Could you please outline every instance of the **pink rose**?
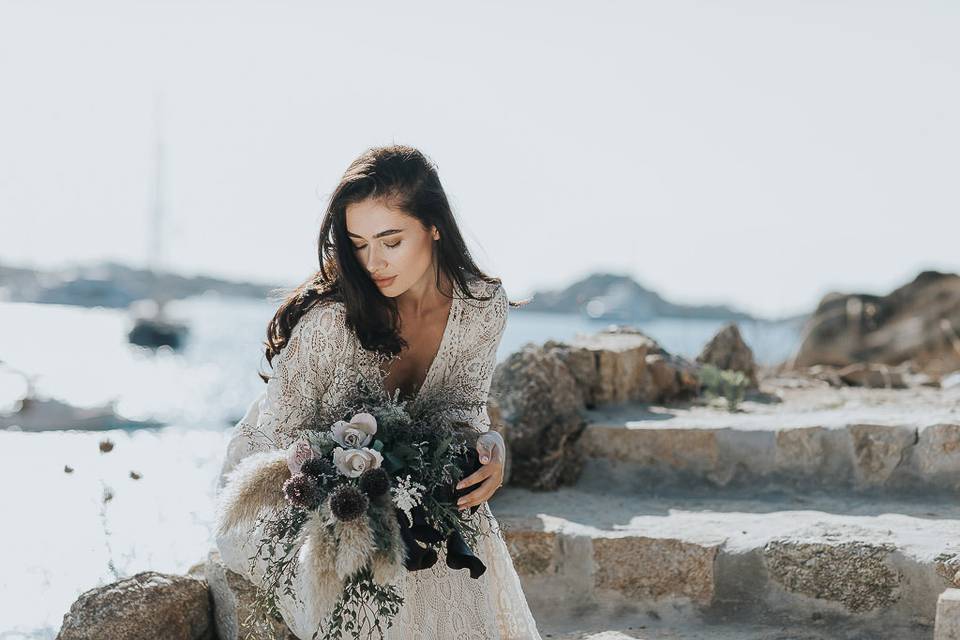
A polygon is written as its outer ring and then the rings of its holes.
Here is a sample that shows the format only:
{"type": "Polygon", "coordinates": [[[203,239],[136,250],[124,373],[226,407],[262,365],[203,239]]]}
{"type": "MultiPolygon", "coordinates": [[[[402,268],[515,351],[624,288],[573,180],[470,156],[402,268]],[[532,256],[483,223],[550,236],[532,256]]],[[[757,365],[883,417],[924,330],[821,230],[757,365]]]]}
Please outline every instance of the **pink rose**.
{"type": "Polygon", "coordinates": [[[287,464],[292,476],[300,473],[304,463],[315,456],[313,449],[309,442],[304,438],[299,438],[288,447],[287,454],[287,464]]]}

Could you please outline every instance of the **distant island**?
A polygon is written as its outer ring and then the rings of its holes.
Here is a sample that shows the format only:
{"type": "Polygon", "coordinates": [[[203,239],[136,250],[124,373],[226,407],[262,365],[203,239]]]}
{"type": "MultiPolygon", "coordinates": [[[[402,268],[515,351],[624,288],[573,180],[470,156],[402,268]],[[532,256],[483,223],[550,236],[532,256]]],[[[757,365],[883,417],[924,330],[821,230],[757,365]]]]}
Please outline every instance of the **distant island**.
{"type": "MultiPolygon", "coordinates": [[[[582,314],[593,318],[618,322],[632,322],[667,317],[671,318],[702,319],[729,321],[764,321],[765,319],[722,305],[681,305],[666,301],[657,293],[645,288],[628,275],[605,273],[593,274],[558,291],[536,292],[523,308],[531,311],[582,314]]],[[[795,316],[774,320],[778,322],[789,322],[802,320],[809,314],[800,314],[795,316]]]]}
{"type": "MultiPolygon", "coordinates": [[[[44,270],[0,264],[0,300],[24,302],[73,305],[89,307],[127,308],[134,301],[147,298],[159,291],[168,300],[187,298],[212,291],[227,296],[267,299],[272,291],[280,289],[281,285],[233,281],[206,276],[188,276],[167,272],[159,273],[114,262],[104,262],[99,264],[44,270]]],[[[596,319],[614,322],[631,322],[663,317],[731,321],[761,321],[765,320],[723,305],[683,305],[672,303],[641,285],[628,275],[597,272],[558,291],[537,291],[522,308],[530,311],[584,315],[596,319]]],[[[796,321],[807,316],[803,314],[777,321],[796,321]]]]}
{"type": "Polygon", "coordinates": [[[149,298],[156,292],[161,292],[164,298],[169,300],[186,298],[212,291],[229,296],[265,299],[272,290],[279,287],[265,284],[232,281],[206,276],[187,276],[166,272],[156,272],[112,262],[48,270],[16,267],[0,264],[0,300],[40,303],[74,305],[88,307],[126,308],[135,301],[149,298]]]}

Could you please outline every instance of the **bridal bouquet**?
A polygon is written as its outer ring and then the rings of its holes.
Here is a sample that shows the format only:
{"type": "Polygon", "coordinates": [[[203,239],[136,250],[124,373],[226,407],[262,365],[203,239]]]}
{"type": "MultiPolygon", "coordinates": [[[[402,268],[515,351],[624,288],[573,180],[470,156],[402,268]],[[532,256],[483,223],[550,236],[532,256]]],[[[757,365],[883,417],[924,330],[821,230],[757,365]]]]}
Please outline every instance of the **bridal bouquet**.
{"type": "Polygon", "coordinates": [[[472,550],[485,532],[474,517],[480,507],[459,510],[456,499],[476,487],[455,488],[458,481],[481,467],[475,445],[478,433],[466,423],[452,420],[450,409],[476,409],[441,391],[419,401],[415,412],[408,410],[405,402],[358,376],[353,395],[335,407],[319,407],[309,426],[298,431],[291,445],[273,454],[272,472],[258,474],[256,480],[233,490],[253,495],[283,497],[256,519],[266,533],[250,563],[265,562],[264,580],[258,588],[253,617],[265,612],[278,616],[277,593],[286,593],[298,598],[290,579],[291,571],[314,571],[313,594],[326,616],[312,638],[339,639],[346,632],[359,639],[362,628],[384,636],[383,621],[389,629],[404,600],[395,582],[407,572],[433,567],[445,546],[445,564],[454,569],[467,569],[475,580],[486,568],[472,550]]]}

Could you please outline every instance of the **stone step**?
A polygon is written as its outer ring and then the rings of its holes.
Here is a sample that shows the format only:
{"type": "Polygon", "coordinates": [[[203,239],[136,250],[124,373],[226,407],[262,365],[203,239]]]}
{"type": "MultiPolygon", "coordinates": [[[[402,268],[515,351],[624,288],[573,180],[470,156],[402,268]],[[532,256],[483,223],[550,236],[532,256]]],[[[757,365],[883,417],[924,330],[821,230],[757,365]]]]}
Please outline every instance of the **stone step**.
{"type": "Polygon", "coordinates": [[[960,640],[960,589],[952,588],[943,592],[939,597],[937,607],[934,640],[960,640]]]}
{"type": "Polygon", "coordinates": [[[782,403],[743,402],[743,411],[736,413],[701,406],[671,407],[644,405],[624,405],[584,411],[589,424],[576,445],[585,457],[582,482],[600,485],[613,484],[647,492],[653,487],[745,487],[759,483],[810,489],[840,489],[866,494],[930,492],[960,493],[960,394],[931,390],[861,390],[840,391],[794,394],[782,403]]]}
{"type": "MultiPolygon", "coordinates": [[[[876,640],[880,638],[895,637],[899,640],[930,640],[930,634],[923,631],[913,631],[902,628],[891,631],[873,624],[873,628],[833,626],[818,628],[817,624],[799,625],[767,625],[743,623],[719,624],[646,625],[632,626],[621,629],[582,630],[572,631],[546,631],[541,626],[541,637],[545,640],[839,640],[876,640]]],[[[934,640],[947,640],[938,637],[934,640]]]]}
{"type": "Polygon", "coordinates": [[[960,584],[960,505],[931,501],[866,500],[825,495],[771,496],[748,498],[637,496],[570,488],[548,493],[508,487],[497,493],[490,505],[501,525],[535,617],[575,629],[610,629],[613,620],[644,625],[653,621],[668,625],[746,622],[757,624],[820,625],[829,628],[852,625],[854,629],[877,628],[874,639],[932,637],[938,597],[945,590],[960,584]]]}

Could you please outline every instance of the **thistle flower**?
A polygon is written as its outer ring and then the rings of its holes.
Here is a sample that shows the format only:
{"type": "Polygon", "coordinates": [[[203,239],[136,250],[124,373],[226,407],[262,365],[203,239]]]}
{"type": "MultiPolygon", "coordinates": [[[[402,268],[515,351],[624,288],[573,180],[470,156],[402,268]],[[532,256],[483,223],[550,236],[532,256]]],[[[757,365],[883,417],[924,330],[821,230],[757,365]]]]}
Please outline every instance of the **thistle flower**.
{"type": "Polygon", "coordinates": [[[324,458],[316,457],[308,460],[304,463],[301,470],[303,474],[319,479],[324,476],[329,477],[335,477],[337,472],[336,469],[330,461],[324,458]]]}
{"type": "Polygon", "coordinates": [[[365,494],[355,487],[351,485],[341,485],[331,492],[330,501],[331,510],[336,518],[342,521],[347,521],[355,519],[359,517],[365,513],[369,505],[369,498],[365,494]]]}
{"type": "Polygon", "coordinates": [[[321,497],[321,493],[315,479],[302,473],[298,473],[284,482],[283,487],[283,492],[287,500],[294,506],[306,509],[312,509],[318,507],[321,497]]]}
{"type": "Polygon", "coordinates": [[[390,479],[385,469],[379,468],[368,469],[362,473],[359,479],[359,483],[360,489],[370,497],[374,498],[384,494],[390,489],[390,479]]]}

